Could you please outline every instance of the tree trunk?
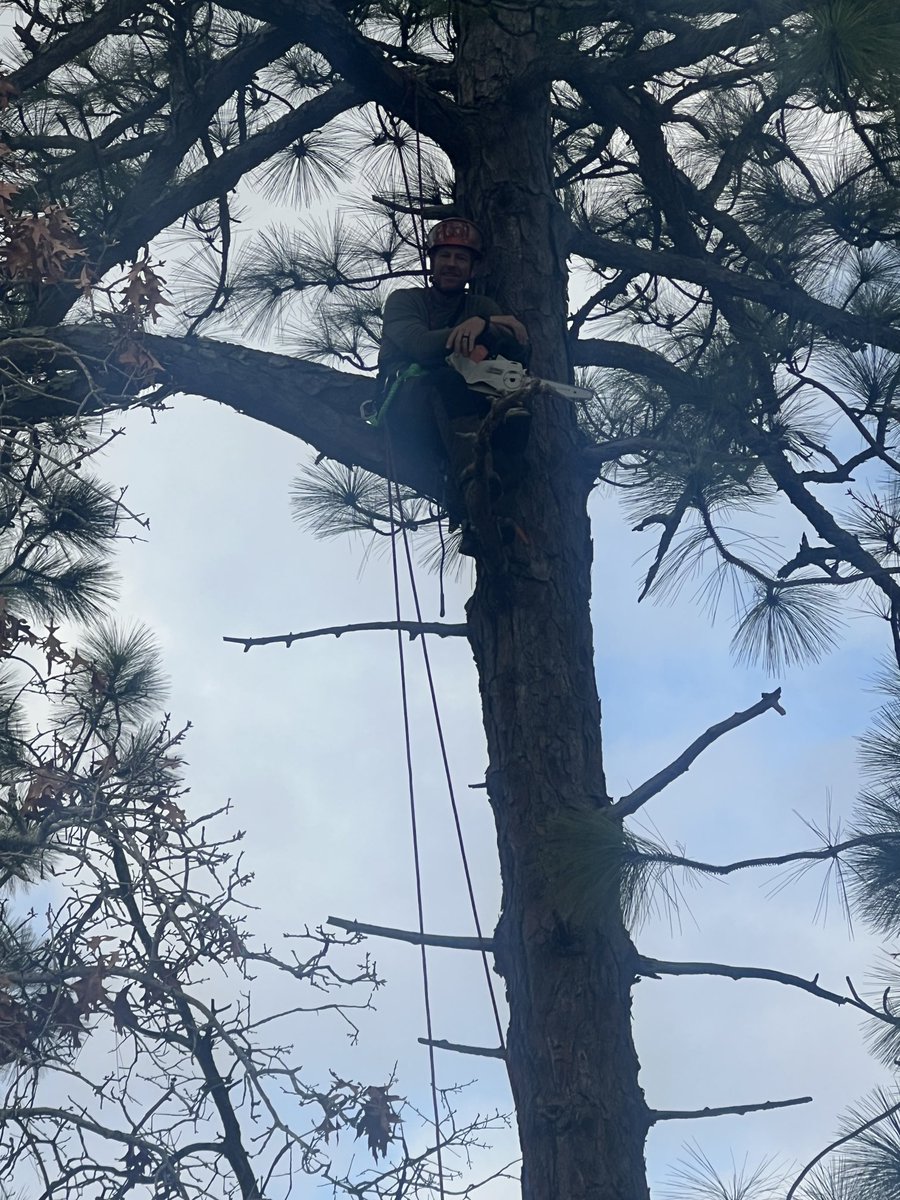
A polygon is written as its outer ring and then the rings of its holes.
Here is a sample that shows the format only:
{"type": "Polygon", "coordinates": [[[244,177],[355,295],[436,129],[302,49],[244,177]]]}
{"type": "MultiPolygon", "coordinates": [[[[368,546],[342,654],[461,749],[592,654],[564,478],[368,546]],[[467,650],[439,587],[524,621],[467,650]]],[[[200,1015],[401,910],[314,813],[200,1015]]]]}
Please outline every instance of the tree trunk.
{"type": "MultiPolygon", "coordinates": [[[[505,574],[481,562],[476,590],[469,603],[470,638],[478,668],[489,754],[488,793],[496,821],[504,905],[496,933],[496,967],[505,980],[510,1008],[508,1063],[523,1152],[523,1200],[639,1200],[647,1196],[643,1149],[648,1123],[631,1033],[630,994],[637,958],[617,907],[576,919],[559,911],[567,873],[563,856],[548,851],[557,821],[567,813],[588,812],[609,803],[603,774],[599,703],[594,672],[590,612],[591,539],[585,504],[592,479],[579,463],[579,436],[570,404],[542,392],[536,399],[525,484],[516,494],[516,519],[528,540],[507,558],[505,574]]],[[[489,239],[490,291],[525,320],[535,349],[534,370],[548,378],[567,379],[565,252],[555,235],[560,215],[553,191],[548,94],[524,90],[520,82],[540,51],[540,28],[532,29],[533,15],[504,6],[496,20],[476,6],[465,6],[459,27],[460,103],[478,110],[480,134],[472,158],[458,169],[459,210],[477,215],[489,239]]]]}

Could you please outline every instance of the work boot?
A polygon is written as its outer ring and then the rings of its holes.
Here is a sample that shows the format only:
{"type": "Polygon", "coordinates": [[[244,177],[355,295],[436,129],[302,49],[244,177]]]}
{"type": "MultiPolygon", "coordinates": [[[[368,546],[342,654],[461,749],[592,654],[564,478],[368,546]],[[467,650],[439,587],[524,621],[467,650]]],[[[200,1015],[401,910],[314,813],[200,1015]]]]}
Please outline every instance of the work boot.
{"type": "Polygon", "coordinates": [[[531,420],[531,413],[524,407],[517,406],[509,409],[504,413],[500,422],[494,429],[491,436],[492,444],[496,449],[512,455],[521,455],[524,451],[529,440],[531,420]]]}

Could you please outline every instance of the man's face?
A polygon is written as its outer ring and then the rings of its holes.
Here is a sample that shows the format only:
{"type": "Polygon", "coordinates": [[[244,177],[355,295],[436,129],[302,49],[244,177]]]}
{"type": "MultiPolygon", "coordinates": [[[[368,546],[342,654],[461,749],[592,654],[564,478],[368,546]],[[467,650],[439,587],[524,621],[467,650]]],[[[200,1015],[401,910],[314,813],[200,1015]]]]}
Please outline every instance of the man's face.
{"type": "Polygon", "coordinates": [[[433,285],[438,291],[447,293],[462,292],[473,274],[474,259],[471,251],[462,247],[445,246],[435,250],[431,260],[431,277],[433,285]]]}

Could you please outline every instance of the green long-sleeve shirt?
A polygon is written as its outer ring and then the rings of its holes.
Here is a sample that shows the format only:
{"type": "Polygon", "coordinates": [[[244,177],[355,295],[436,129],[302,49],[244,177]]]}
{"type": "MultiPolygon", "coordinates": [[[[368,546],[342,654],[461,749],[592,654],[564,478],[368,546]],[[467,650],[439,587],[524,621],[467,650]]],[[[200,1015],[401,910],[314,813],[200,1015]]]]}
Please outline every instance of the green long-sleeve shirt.
{"type": "MultiPolygon", "coordinates": [[[[383,378],[412,363],[427,367],[440,367],[447,355],[446,342],[452,328],[469,317],[478,316],[486,320],[503,312],[498,304],[490,298],[465,292],[461,294],[446,294],[429,287],[394,290],[388,298],[384,309],[382,339],[379,354],[379,375],[383,378]]],[[[488,340],[482,337],[491,352],[522,360],[522,348],[513,336],[502,333],[491,333],[488,340]]]]}

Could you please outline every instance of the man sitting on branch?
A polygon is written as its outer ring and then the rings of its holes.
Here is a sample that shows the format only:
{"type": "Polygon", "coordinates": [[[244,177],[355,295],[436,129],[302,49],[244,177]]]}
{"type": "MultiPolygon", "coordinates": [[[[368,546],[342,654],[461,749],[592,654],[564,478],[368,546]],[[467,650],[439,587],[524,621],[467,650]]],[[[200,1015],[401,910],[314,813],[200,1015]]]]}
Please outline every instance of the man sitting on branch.
{"type": "MultiPolygon", "coordinates": [[[[526,366],[530,356],[526,327],[513,315],[503,313],[496,301],[467,290],[483,255],[483,237],[472,221],[448,218],[432,228],[427,239],[430,275],[427,287],[395,289],[385,304],[379,362],[379,378],[384,398],[381,413],[393,436],[414,442],[422,452],[441,454],[448,466],[447,506],[452,522],[463,526],[462,553],[474,554],[476,541],[468,524],[465,492],[475,479],[474,443],[492,406],[489,396],[469,384],[478,382],[473,366],[495,358],[526,366]]],[[[530,424],[530,412],[515,398],[505,403],[502,418],[493,427],[490,443],[492,465],[488,482],[493,501],[516,484],[530,424]]]]}

